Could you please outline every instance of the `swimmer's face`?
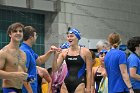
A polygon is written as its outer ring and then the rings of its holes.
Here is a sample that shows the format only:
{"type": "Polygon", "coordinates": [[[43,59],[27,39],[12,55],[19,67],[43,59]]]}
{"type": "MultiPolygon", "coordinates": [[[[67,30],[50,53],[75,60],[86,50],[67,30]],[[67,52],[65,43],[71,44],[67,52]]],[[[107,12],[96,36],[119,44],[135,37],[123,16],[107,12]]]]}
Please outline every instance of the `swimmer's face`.
{"type": "Polygon", "coordinates": [[[67,41],[68,41],[70,45],[78,44],[78,40],[79,41],[77,37],[76,38],[75,34],[71,33],[68,33],[67,36],[67,41]]]}
{"type": "Polygon", "coordinates": [[[13,40],[17,41],[17,42],[22,40],[23,38],[23,29],[21,27],[17,27],[14,31],[13,29],[9,35],[13,40]]]}

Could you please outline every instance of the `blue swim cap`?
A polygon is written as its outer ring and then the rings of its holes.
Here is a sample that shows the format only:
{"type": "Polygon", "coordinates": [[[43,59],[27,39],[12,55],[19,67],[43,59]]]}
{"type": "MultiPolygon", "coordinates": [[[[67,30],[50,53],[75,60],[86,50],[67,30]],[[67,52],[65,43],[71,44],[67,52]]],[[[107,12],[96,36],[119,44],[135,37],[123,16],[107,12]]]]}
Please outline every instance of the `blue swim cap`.
{"type": "Polygon", "coordinates": [[[61,49],[65,49],[70,47],[70,46],[69,42],[67,42],[63,43],[60,47],[61,49]]]}
{"type": "Polygon", "coordinates": [[[103,49],[103,51],[102,49],[99,53],[99,55],[101,55],[104,53],[105,55],[108,51],[103,49]]]}
{"type": "Polygon", "coordinates": [[[127,45],[120,45],[119,48],[119,50],[125,51],[127,49],[127,45]]]}
{"type": "Polygon", "coordinates": [[[80,31],[74,28],[72,28],[67,32],[71,34],[73,34],[71,33],[75,34],[75,35],[78,39],[79,41],[81,38],[81,36],[80,31]]]}

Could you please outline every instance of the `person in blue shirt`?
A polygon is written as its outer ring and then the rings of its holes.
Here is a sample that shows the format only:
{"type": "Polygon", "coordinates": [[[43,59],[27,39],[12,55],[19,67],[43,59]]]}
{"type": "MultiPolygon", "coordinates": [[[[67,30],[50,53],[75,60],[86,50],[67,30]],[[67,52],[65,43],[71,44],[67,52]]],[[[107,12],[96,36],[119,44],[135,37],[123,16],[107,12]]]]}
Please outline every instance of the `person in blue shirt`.
{"type": "Polygon", "coordinates": [[[131,53],[128,58],[127,61],[128,61],[128,65],[130,76],[131,83],[133,87],[135,93],[140,93],[140,36],[135,36],[137,37],[133,37],[128,40],[127,45],[128,49],[132,52],[131,53]]]}
{"type": "Polygon", "coordinates": [[[116,48],[119,46],[119,45],[121,41],[120,35],[119,34],[114,32],[114,33],[109,34],[108,38],[109,44],[110,42],[111,47],[110,51],[107,53],[104,59],[105,68],[107,73],[108,79],[108,93],[134,93],[129,77],[127,70],[126,55],[124,52],[116,48]]]}
{"type": "MultiPolygon", "coordinates": [[[[29,86],[25,88],[25,86],[23,86],[23,90],[22,88],[23,93],[30,93],[34,92],[32,93],[37,93],[37,85],[38,87],[37,82],[37,72],[36,65],[40,65],[45,63],[50,56],[52,52],[57,50],[59,48],[54,47],[56,46],[51,46],[50,50],[43,55],[39,56],[32,50],[32,46],[36,43],[37,35],[38,37],[36,29],[34,27],[30,26],[26,26],[24,29],[23,42],[20,47],[20,49],[24,51],[25,52],[27,57],[27,61],[26,66],[28,70],[28,74],[30,75],[34,75],[35,79],[34,82],[30,83],[30,85],[31,86],[29,86]],[[31,91],[27,91],[27,89],[29,90],[31,91]]],[[[28,85],[29,85],[29,83],[27,83],[28,85]]]]}

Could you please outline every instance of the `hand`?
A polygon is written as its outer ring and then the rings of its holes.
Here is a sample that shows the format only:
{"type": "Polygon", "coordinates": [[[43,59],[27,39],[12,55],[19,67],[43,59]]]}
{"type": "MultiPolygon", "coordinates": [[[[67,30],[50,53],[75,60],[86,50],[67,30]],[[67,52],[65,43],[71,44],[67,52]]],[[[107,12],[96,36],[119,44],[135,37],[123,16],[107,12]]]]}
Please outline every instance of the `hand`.
{"type": "Polygon", "coordinates": [[[91,93],[91,90],[87,89],[86,88],[85,93],[91,93]]]}
{"type": "Polygon", "coordinates": [[[57,47],[53,45],[52,45],[50,49],[51,52],[52,50],[52,52],[57,50],[57,47]]]}
{"type": "Polygon", "coordinates": [[[33,91],[28,91],[28,93],[33,93],[33,91]]]}
{"type": "Polygon", "coordinates": [[[95,86],[93,84],[91,87],[91,93],[96,93],[95,90],[95,86]]]}
{"type": "Polygon", "coordinates": [[[61,52],[61,48],[57,48],[56,46],[51,46],[50,50],[51,52],[58,51],[56,52],[61,52]]]}
{"type": "Polygon", "coordinates": [[[33,93],[32,88],[31,90],[27,90],[28,92],[29,93],[33,93]]]}
{"type": "Polygon", "coordinates": [[[21,81],[23,81],[27,79],[28,75],[27,73],[23,72],[12,72],[13,78],[16,78],[20,80],[21,81]]]}
{"type": "Polygon", "coordinates": [[[129,93],[134,93],[133,89],[131,89],[130,88],[129,93]]]}

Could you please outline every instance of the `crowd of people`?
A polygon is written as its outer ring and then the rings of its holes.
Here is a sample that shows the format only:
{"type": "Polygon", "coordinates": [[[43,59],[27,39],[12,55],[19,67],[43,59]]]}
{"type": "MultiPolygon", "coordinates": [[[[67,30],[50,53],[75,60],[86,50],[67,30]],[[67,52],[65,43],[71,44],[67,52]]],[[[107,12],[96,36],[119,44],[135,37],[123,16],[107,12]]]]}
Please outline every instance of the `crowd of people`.
{"type": "Polygon", "coordinates": [[[74,28],[69,28],[66,32],[67,37],[66,38],[67,41],[59,47],[52,45],[49,50],[42,55],[35,53],[32,47],[36,42],[38,36],[37,31],[33,26],[25,26],[22,24],[17,22],[10,25],[7,30],[7,33],[10,38],[10,42],[0,50],[0,79],[2,79],[2,92],[5,93],[140,93],[140,36],[131,37],[127,42],[127,49],[131,52],[128,56],[125,51],[118,49],[121,42],[121,37],[119,33],[114,32],[109,34],[106,40],[102,40],[97,42],[96,46],[97,50],[97,54],[91,50],[83,46],[79,45],[79,41],[81,38],[81,34],[79,30],[74,28]],[[53,55],[52,62],[52,66],[47,69],[40,66],[43,64],[45,64],[51,55],[53,55]]]}

